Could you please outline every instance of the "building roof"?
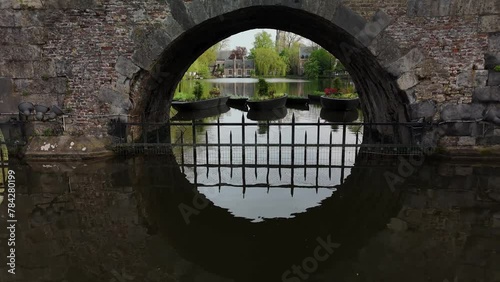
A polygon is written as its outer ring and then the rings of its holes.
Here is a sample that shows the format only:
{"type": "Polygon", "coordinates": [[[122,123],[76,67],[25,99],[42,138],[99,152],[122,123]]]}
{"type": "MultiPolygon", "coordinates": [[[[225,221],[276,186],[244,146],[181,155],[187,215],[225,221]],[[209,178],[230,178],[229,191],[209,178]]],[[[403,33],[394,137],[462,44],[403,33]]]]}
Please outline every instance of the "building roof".
{"type": "Polygon", "coordinates": [[[305,59],[303,58],[308,58],[312,52],[316,50],[318,48],[309,46],[303,46],[305,47],[300,47],[299,52],[299,54],[300,58],[305,59]]]}
{"type": "Polygon", "coordinates": [[[229,58],[232,52],[233,51],[227,50],[222,50],[218,52],[217,57],[217,61],[224,61],[229,58]]]}
{"type": "MultiPolygon", "coordinates": [[[[226,61],[225,59],[224,67],[227,68],[234,68],[234,64],[236,64],[236,68],[243,68],[243,60],[233,60],[227,59],[226,61]]],[[[254,60],[244,60],[246,70],[247,69],[253,69],[255,65],[254,62],[254,60]]]]}

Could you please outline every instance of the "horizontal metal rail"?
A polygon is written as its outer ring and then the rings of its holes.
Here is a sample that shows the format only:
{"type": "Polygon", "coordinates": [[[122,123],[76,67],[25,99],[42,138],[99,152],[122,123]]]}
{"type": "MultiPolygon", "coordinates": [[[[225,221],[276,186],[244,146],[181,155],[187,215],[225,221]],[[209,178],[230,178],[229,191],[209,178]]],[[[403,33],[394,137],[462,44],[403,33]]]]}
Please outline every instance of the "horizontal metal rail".
{"type": "Polygon", "coordinates": [[[308,148],[325,147],[360,148],[413,148],[417,149],[422,147],[418,146],[412,146],[401,144],[322,144],[296,144],[284,143],[280,144],[278,143],[260,144],[236,143],[206,144],[202,143],[192,144],[179,144],[157,143],[142,143],[118,144],[120,143],[113,145],[116,147],[160,147],[170,148],[173,147],[195,147],[199,148],[210,147],[257,147],[257,148],[262,147],[264,148],[269,147],[280,147],[291,148],[289,147],[299,148],[303,147],[308,148]]]}
{"type": "Polygon", "coordinates": [[[404,126],[421,126],[419,127],[437,125],[437,124],[428,123],[412,122],[399,123],[391,122],[379,122],[375,123],[365,122],[320,122],[300,122],[294,123],[292,122],[288,123],[278,122],[280,123],[270,122],[264,122],[260,123],[256,122],[234,123],[222,123],[214,122],[210,123],[200,122],[193,121],[195,122],[165,122],[161,123],[149,122],[145,123],[139,122],[127,122],[122,124],[126,125],[135,126],[145,126],[143,125],[152,126],[260,126],[264,125],[275,126],[318,126],[318,124],[322,126],[335,125],[344,125],[348,126],[352,125],[371,126],[384,125],[389,126],[387,125],[395,126],[399,125],[404,126]]]}

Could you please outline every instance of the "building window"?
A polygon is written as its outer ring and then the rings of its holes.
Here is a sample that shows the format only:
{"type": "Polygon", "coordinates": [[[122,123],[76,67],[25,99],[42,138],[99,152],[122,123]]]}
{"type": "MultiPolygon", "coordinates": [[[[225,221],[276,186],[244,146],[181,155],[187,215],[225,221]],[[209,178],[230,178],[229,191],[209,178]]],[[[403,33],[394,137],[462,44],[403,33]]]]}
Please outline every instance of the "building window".
{"type": "Polygon", "coordinates": [[[233,74],[233,70],[228,70],[228,74],[231,75],[233,74]]]}
{"type": "Polygon", "coordinates": [[[242,70],[240,68],[238,71],[238,75],[241,76],[242,74],[242,70]]]}

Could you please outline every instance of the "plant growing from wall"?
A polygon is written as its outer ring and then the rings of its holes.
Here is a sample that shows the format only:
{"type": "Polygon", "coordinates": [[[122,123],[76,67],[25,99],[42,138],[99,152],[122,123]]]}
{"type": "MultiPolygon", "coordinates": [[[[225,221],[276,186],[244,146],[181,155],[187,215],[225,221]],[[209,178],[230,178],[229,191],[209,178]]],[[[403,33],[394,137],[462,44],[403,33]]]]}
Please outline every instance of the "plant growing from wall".
{"type": "Polygon", "coordinates": [[[494,69],[496,72],[500,72],[500,65],[496,65],[494,68],[494,69]]]}

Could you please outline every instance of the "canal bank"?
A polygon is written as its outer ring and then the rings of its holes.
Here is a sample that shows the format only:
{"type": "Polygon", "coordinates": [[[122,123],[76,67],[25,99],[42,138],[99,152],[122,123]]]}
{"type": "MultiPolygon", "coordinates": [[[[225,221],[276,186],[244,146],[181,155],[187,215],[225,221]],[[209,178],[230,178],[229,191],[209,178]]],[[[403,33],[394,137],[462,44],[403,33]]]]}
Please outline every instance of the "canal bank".
{"type": "MultiPolygon", "coordinates": [[[[95,160],[106,158],[112,158],[121,154],[112,149],[112,142],[110,138],[77,137],[65,136],[63,137],[41,137],[33,138],[21,153],[13,156],[24,160],[35,161],[72,161],[95,160]],[[74,146],[70,145],[74,142],[74,146]]],[[[491,161],[500,160],[500,146],[490,146],[486,147],[482,146],[469,146],[461,148],[446,149],[440,148],[436,149],[434,153],[427,157],[439,160],[462,160],[491,161]]]]}

